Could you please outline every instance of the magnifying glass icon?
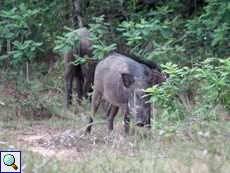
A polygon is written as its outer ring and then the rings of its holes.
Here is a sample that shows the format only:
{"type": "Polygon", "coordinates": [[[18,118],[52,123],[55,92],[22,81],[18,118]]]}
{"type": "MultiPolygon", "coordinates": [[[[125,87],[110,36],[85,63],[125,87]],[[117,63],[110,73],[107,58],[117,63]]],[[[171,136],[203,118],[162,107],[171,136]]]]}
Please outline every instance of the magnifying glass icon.
{"type": "Polygon", "coordinates": [[[8,154],[4,156],[3,160],[4,164],[8,166],[12,166],[16,171],[18,168],[15,164],[15,159],[13,155],[9,154],[8,154]]]}

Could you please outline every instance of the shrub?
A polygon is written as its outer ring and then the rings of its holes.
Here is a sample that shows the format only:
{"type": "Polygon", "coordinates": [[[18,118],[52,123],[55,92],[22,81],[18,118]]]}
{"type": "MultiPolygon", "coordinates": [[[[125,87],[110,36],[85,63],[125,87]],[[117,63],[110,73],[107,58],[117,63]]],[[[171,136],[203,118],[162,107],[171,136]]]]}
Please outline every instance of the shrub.
{"type": "Polygon", "coordinates": [[[176,121],[173,127],[182,125],[186,123],[195,123],[204,124],[212,128],[210,122],[217,122],[221,115],[216,113],[219,107],[225,111],[229,111],[230,109],[229,105],[230,101],[230,80],[229,82],[230,74],[230,58],[225,60],[216,58],[209,58],[204,61],[200,63],[195,64],[193,68],[184,67],[180,69],[177,64],[168,63],[162,66],[165,72],[170,76],[163,86],[158,88],[157,85],[144,91],[149,93],[146,95],[151,95],[149,102],[154,102],[156,101],[158,105],[164,106],[163,118],[163,122],[169,120],[176,121]]]}

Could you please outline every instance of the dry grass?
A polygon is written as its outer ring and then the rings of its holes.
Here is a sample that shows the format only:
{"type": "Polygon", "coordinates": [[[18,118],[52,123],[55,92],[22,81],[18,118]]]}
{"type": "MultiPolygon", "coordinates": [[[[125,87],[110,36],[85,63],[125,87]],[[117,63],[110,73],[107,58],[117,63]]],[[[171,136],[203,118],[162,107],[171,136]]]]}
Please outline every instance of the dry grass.
{"type": "MultiPolygon", "coordinates": [[[[7,112],[3,110],[0,114],[0,150],[21,150],[23,155],[22,160],[23,173],[39,172],[37,173],[54,172],[64,172],[68,173],[77,172],[148,172],[224,172],[230,172],[230,166],[229,162],[230,154],[229,136],[223,136],[208,128],[199,125],[181,126],[174,132],[169,132],[161,134],[160,130],[154,130],[148,131],[144,128],[140,128],[132,126],[133,118],[131,121],[131,128],[129,137],[124,135],[121,115],[119,113],[115,119],[113,132],[109,132],[107,126],[107,121],[102,118],[102,110],[100,110],[96,118],[95,122],[100,122],[93,125],[91,135],[85,135],[84,130],[87,124],[87,115],[91,114],[90,108],[90,104],[85,103],[82,107],[75,106],[74,109],[69,111],[65,109],[65,100],[63,96],[58,100],[62,106],[53,110],[52,118],[47,118],[39,120],[30,119],[13,115],[11,110],[11,114],[9,119],[7,112]]],[[[213,126],[220,131],[224,131],[226,134],[230,134],[229,129],[229,121],[224,120],[213,126]]]]}
{"type": "MultiPolygon", "coordinates": [[[[74,118],[66,118],[62,119],[54,117],[50,119],[37,121],[21,119],[14,123],[14,120],[7,122],[1,124],[1,132],[6,132],[0,136],[1,145],[1,150],[9,148],[8,146],[14,147],[13,150],[22,150],[23,158],[22,157],[23,172],[230,172],[229,159],[229,141],[214,133],[210,136],[205,138],[200,135],[193,133],[187,128],[179,130],[175,133],[167,133],[161,136],[157,130],[148,132],[145,128],[137,128],[132,126],[130,136],[123,135],[123,131],[120,114],[116,117],[115,128],[113,132],[109,133],[106,125],[106,121],[99,118],[96,120],[105,122],[94,125],[90,136],[83,133],[86,123],[86,117],[76,114],[74,118]]],[[[70,117],[74,115],[67,114],[66,117],[70,117]]]]}

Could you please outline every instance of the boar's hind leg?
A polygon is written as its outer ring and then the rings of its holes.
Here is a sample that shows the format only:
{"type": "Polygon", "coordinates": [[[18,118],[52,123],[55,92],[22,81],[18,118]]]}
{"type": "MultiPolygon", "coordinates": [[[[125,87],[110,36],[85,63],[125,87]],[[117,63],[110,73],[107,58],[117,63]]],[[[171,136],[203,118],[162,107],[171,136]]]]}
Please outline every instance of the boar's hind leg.
{"type": "Polygon", "coordinates": [[[110,114],[108,118],[108,124],[109,130],[111,130],[112,132],[113,128],[113,122],[114,118],[116,115],[119,109],[119,107],[111,105],[110,112],[110,114]]]}
{"type": "Polygon", "coordinates": [[[76,84],[77,98],[78,96],[77,101],[80,106],[81,105],[81,101],[83,96],[83,87],[84,79],[82,70],[81,65],[77,65],[76,67],[75,65],[75,69],[76,73],[75,74],[76,84]]]}
{"type": "Polygon", "coordinates": [[[78,97],[77,100],[78,104],[81,105],[81,101],[83,96],[83,92],[82,88],[83,84],[83,78],[82,78],[79,76],[77,76],[76,79],[76,83],[77,97],[78,97]]]}
{"type": "MultiPolygon", "coordinates": [[[[97,111],[99,106],[102,101],[102,95],[99,94],[95,91],[93,92],[92,101],[93,117],[94,117],[97,111]]],[[[92,124],[93,122],[93,118],[90,116],[88,120],[88,125],[86,129],[86,132],[89,133],[90,133],[92,124]]]]}
{"type": "Polygon", "coordinates": [[[106,119],[109,117],[110,112],[111,108],[108,101],[104,101],[102,102],[103,110],[103,118],[106,119]]]}
{"type": "Polygon", "coordinates": [[[88,98],[87,93],[89,93],[91,88],[91,84],[93,83],[94,77],[94,73],[95,69],[93,65],[91,64],[89,64],[88,67],[84,67],[82,64],[82,71],[84,78],[84,83],[82,89],[83,87],[83,97],[87,98],[86,99],[88,98]]]}
{"type": "Polygon", "coordinates": [[[71,103],[72,105],[72,87],[73,75],[71,76],[66,77],[66,82],[67,96],[67,107],[69,110],[71,103]]]}
{"type": "Polygon", "coordinates": [[[90,80],[86,77],[84,77],[83,91],[83,95],[87,100],[87,93],[89,93],[91,84],[90,80]]]}
{"type": "Polygon", "coordinates": [[[85,131],[86,133],[90,133],[91,131],[92,124],[93,122],[93,118],[90,116],[88,119],[88,125],[85,131]]]}

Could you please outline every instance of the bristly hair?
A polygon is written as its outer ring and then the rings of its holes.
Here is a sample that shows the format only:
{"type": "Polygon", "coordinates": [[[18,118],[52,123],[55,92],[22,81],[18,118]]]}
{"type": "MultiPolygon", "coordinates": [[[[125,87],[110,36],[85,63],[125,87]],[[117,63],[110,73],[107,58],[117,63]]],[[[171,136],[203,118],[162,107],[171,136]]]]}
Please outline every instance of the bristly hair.
{"type": "Polygon", "coordinates": [[[149,61],[145,59],[138,57],[132,54],[129,54],[117,51],[117,52],[114,53],[119,53],[120,54],[128,57],[134,60],[134,61],[138,61],[137,62],[145,65],[152,69],[154,69],[158,68],[157,64],[151,61],[149,61]]]}

